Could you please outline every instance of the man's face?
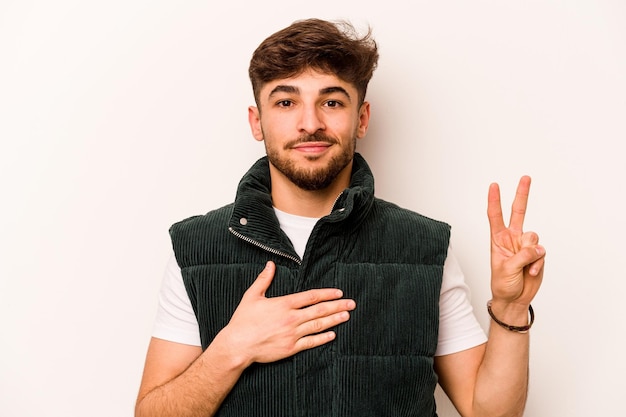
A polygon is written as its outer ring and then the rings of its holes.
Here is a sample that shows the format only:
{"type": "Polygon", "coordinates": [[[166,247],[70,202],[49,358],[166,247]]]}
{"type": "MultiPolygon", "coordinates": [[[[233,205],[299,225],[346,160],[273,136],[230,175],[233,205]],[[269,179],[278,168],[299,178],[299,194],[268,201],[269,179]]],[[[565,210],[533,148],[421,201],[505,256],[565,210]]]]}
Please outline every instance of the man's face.
{"type": "Polygon", "coordinates": [[[264,141],[271,169],[278,172],[271,180],[288,180],[302,189],[311,191],[325,189],[339,176],[349,179],[357,139],[366,135],[369,119],[369,103],[360,105],[357,90],[350,84],[341,80],[335,76],[314,71],[308,71],[295,77],[273,81],[262,87],[259,96],[259,108],[249,107],[249,120],[254,137],[260,141],[264,141]]]}

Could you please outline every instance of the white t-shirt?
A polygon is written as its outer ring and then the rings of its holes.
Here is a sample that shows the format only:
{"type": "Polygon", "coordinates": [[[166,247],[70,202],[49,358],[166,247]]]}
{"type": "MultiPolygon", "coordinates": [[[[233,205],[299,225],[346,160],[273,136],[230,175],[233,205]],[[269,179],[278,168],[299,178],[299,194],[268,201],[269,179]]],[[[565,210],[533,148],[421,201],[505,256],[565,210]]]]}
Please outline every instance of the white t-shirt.
{"type": "MultiPolygon", "coordinates": [[[[473,309],[469,300],[469,289],[464,280],[464,276],[456,259],[449,248],[444,267],[442,285],[439,304],[440,310],[438,345],[436,352],[437,356],[445,355],[462,351],[484,343],[488,338],[473,314],[473,309]]],[[[152,336],[158,338],[179,343],[197,346],[201,345],[198,323],[184,285],[181,271],[172,252],[168,262],[159,295],[159,303],[152,336]]],[[[298,255],[302,258],[310,234],[318,219],[292,215],[275,209],[281,228],[290,239],[298,255]]]]}

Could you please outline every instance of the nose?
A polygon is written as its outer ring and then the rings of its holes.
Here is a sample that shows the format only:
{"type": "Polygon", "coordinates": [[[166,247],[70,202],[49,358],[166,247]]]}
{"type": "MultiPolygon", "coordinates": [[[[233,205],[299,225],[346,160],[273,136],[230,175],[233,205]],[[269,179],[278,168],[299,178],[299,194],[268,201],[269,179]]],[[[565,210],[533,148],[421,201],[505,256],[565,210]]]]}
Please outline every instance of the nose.
{"type": "Polygon", "coordinates": [[[313,134],[320,130],[324,130],[325,128],[322,111],[316,106],[304,106],[302,108],[298,125],[298,129],[300,132],[304,132],[308,134],[313,134]]]}

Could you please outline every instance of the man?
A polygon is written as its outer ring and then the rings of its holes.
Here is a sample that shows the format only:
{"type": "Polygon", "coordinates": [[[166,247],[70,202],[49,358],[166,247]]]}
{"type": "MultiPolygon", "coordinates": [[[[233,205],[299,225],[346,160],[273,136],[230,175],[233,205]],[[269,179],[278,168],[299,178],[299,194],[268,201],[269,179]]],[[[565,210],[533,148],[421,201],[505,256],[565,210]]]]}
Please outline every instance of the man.
{"type": "Polygon", "coordinates": [[[371,107],[364,97],[378,58],[377,47],[369,33],[360,38],[350,26],[314,19],[297,22],[267,38],[254,52],[249,71],[257,106],[249,108],[249,121],[254,138],[265,143],[267,156],[259,160],[241,180],[234,204],[176,223],[170,230],[175,255],[165,278],[154,335],[150,343],[136,408],[136,416],[436,416],[433,392],[439,382],[462,416],[519,416],[523,411],[527,393],[530,304],[542,281],[545,252],[535,233],[521,231],[531,179],[521,178],[508,229],[503,223],[498,186],[491,185],[487,206],[491,230],[492,298],[488,309],[494,320],[487,339],[473,316],[462,274],[449,250],[449,226],[374,197],[373,178],[365,160],[355,152],[356,141],[366,136],[371,107]]]}

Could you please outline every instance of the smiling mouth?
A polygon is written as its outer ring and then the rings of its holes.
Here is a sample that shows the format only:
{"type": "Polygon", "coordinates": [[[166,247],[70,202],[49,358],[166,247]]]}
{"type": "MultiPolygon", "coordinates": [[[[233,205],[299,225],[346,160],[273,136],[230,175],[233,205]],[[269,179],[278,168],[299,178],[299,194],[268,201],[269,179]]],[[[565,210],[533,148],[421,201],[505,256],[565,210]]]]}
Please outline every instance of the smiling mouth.
{"type": "Polygon", "coordinates": [[[309,153],[317,153],[322,152],[329,148],[333,144],[326,142],[306,142],[304,143],[300,143],[292,147],[294,149],[298,151],[309,153]]]}

